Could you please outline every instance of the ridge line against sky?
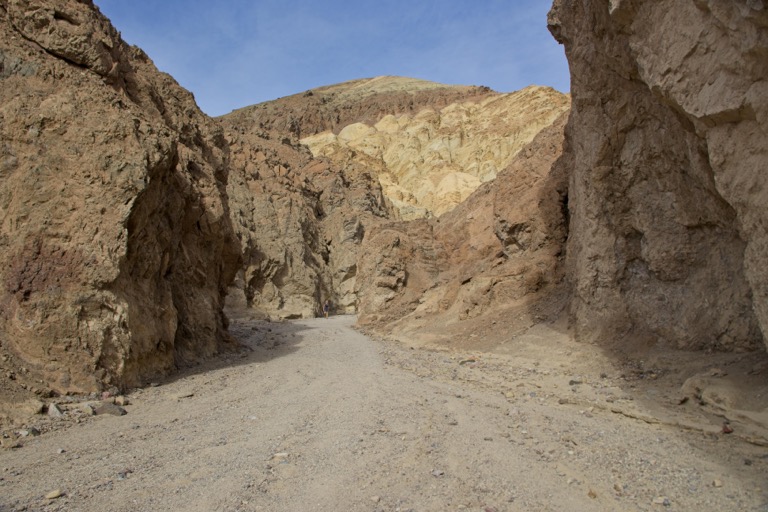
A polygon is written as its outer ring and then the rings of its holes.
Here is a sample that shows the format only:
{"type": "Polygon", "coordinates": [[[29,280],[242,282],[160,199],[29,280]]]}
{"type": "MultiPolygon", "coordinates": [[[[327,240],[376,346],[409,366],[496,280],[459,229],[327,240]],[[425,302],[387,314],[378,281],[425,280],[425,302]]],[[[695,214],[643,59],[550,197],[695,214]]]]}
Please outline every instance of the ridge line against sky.
{"type": "Polygon", "coordinates": [[[202,0],[94,0],[98,7],[121,33],[124,40],[143,49],[161,71],[167,72],[192,93],[201,109],[211,116],[223,115],[235,109],[327,85],[384,75],[403,76],[456,85],[484,85],[500,92],[511,92],[530,85],[547,85],[566,93],[570,89],[568,68],[563,49],[546,30],[546,15],[551,3],[547,0],[483,0],[476,2],[453,0],[356,0],[223,0],[215,3],[202,0]]]}

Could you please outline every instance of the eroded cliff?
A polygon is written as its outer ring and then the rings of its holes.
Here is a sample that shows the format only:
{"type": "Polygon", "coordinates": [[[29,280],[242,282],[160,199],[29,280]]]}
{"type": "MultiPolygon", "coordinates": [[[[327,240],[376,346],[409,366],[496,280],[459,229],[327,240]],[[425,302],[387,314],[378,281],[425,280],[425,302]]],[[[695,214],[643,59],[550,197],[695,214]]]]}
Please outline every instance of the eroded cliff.
{"type": "Polygon", "coordinates": [[[319,313],[319,305],[328,297],[338,312],[356,312],[362,284],[357,283],[360,243],[380,222],[405,217],[425,217],[433,207],[440,213],[451,208],[499,171],[532,137],[568,107],[568,97],[550,89],[532,87],[514,94],[499,94],[482,87],[450,86],[401,77],[379,77],[329,86],[242,109],[220,118],[232,147],[232,172],[228,188],[234,222],[243,246],[244,267],[232,295],[231,303],[260,311],[274,318],[310,317],[319,313]],[[437,200],[418,202],[406,186],[437,200]],[[371,139],[350,134],[376,132],[371,139]]]}
{"type": "Polygon", "coordinates": [[[551,32],[565,47],[571,70],[573,106],[569,126],[573,167],[569,188],[571,223],[568,245],[568,273],[573,286],[572,313],[578,338],[623,343],[655,343],[687,349],[748,350],[761,347],[768,324],[768,275],[766,265],[768,192],[764,169],[768,157],[768,13],[762,1],[666,1],[649,3],[631,0],[556,1],[548,19],[551,32]]]}
{"type": "Polygon", "coordinates": [[[556,319],[563,309],[567,293],[563,277],[564,246],[567,235],[567,160],[561,159],[564,127],[567,115],[563,114],[550,126],[540,132],[495,179],[483,185],[454,209],[438,218],[380,224],[366,236],[359,261],[360,273],[358,280],[359,321],[362,326],[376,331],[450,342],[455,324],[464,322],[475,335],[494,328],[523,330],[538,322],[556,319]]]}
{"type": "Polygon", "coordinates": [[[0,336],[4,365],[22,371],[8,373],[16,383],[39,393],[89,392],[105,388],[133,386],[218,351],[229,342],[222,309],[226,285],[238,268],[239,247],[230,223],[225,187],[228,169],[228,147],[219,127],[199,111],[192,96],[167,75],[159,72],[140,49],[126,45],[112,26],[89,1],[0,0],[0,280],[0,336]]]}
{"type": "MultiPolygon", "coordinates": [[[[487,91],[483,97],[451,103],[441,108],[426,106],[416,113],[386,114],[375,122],[357,122],[346,125],[336,134],[331,130],[302,138],[301,142],[307,145],[315,156],[324,156],[334,161],[356,161],[374,169],[382,184],[384,193],[397,209],[404,220],[440,215],[451,210],[463,201],[483,183],[492,180],[534,136],[569,108],[569,97],[550,88],[531,86],[520,91],[504,94],[487,91]]],[[[396,83],[400,79],[393,77],[380,77],[396,83]]]]}

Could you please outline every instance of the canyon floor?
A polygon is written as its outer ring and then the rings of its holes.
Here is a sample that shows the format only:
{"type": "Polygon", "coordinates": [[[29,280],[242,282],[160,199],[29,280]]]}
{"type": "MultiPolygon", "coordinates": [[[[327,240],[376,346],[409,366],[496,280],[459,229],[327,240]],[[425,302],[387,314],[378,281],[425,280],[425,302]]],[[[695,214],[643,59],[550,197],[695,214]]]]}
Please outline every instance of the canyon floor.
{"type": "Polygon", "coordinates": [[[697,363],[695,355],[656,352],[651,359],[621,358],[593,346],[576,343],[556,324],[539,325],[484,352],[472,352],[472,338],[449,348],[372,338],[354,330],[355,316],[270,323],[242,317],[234,320],[230,331],[246,345],[241,352],[227,355],[152,386],[130,392],[126,415],[75,416],[73,403],[58,420],[42,416],[39,436],[28,435],[0,453],[0,511],[388,511],[701,510],[768,510],[768,444],[763,426],[748,413],[764,405],[763,387],[743,379],[766,381],[764,364],[747,355],[706,355],[708,364],[697,363]],[[718,412],[711,402],[739,384],[751,385],[751,404],[735,404],[742,412],[718,412]]]}

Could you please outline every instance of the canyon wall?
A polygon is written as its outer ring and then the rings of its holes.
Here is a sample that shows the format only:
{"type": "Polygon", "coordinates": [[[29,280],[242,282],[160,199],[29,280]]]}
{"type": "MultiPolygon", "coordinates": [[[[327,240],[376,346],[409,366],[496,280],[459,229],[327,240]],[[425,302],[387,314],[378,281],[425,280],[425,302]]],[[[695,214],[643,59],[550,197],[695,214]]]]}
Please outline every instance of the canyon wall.
{"type": "Polygon", "coordinates": [[[239,266],[239,246],[230,222],[226,194],[229,150],[220,128],[197,109],[193,97],[166,74],[159,72],[140,49],[126,45],[115,30],[90,1],[0,0],[0,299],[0,347],[6,367],[20,369],[16,381],[39,392],[88,392],[111,387],[123,388],[139,384],[221,350],[230,343],[222,310],[225,290],[239,266]]]}
{"type": "MultiPolygon", "coordinates": [[[[492,180],[534,136],[570,107],[568,96],[546,87],[530,86],[517,92],[501,94],[489,91],[481,98],[451,103],[441,108],[426,106],[416,113],[386,114],[375,122],[355,122],[343,127],[337,135],[330,130],[302,138],[301,142],[309,147],[315,156],[324,156],[335,161],[356,161],[374,169],[382,184],[384,193],[397,209],[404,220],[441,215],[462,202],[483,183],[492,180]]],[[[385,77],[392,83],[403,78],[385,77]]]]}
{"type": "Polygon", "coordinates": [[[231,169],[228,192],[233,223],[241,243],[243,264],[228,299],[233,311],[237,308],[258,312],[272,319],[310,318],[321,314],[320,305],[327,299],[331,300],[337,313],[354,312],[356,305],[354,290],[358,247],[368,227],[392,214],[382,194],[379,182],[366,169],[358,165],[339,167],[328,162],[313,159],[311,153],[288,135],[274,137],[256,128],[256,124],[223,119],[227,137],[231,145],[231,169]]]}
{"type": "Polygon", "coordinates": [[[411,197],[415,195],[405,188],[437,189],[442,182],[442,198],[452,198],[438,213],[455,206],[485,181],[492,178],[544,127],[568,107],[568,98],[552,89],[532,87],[513,94],[500,94],[483,87],[450,86],[402,77],[376,77],[324,87],[235,111],[219,118],[231,147],[231,171],[228,191],[235,228],[242,243],[244,266],[234,285],[229,303],[263,313],[270,318],[310,317],[319,314],[319,305],[328,297],[338,312],[357,312],[359,294],[369,283],[357,283],[361,242],[383,221],[431,214],[425,202],[403,201],[403,195],[392,194],[393,186],[411,197]],[[373,130],[380,137],[366,141],[349,135],[373,130]],[[459,175],[471,178],[471,185],[453,178],[459,175]],[[358,143],[339,144],[348,139],[358,143]]]}
{"type": "Polygon", "coordinates": [[[566,112],[534,138],[494,180],[484,184],[453,210],[435,219],[422,219],[406,222],[381,223],[367,234],[360,253],[358,287],[360,326],[374,331],[421,339],[432,338],[441,330],[446,341],[450,341],[452,326],[464,321],[475,336],[487,329],[522,330],[544,320],[555,320],[564,309],[568,286],[564,281],[564,251],[568,225],[567,188],[569,164],[562,156],[566,112]]]}
{"type": "Polygon", "coordinates": [[[587,340],[624,343],[655,343],[687,349],[748,350],[763,347],[764,332],[768,332],[768,272],[765,264],[768,245],[768,189],[764,175],[768,153],[768,10],[762,1],[670,0],[649,3],[635,0],[556,0],[548,20],[551,33],[564,45],[571,69],[572,97],[568,151],[573,164],[569,188],[571,216],[567,269],[573,288],[571,310],[577,337],[587,340]]]}

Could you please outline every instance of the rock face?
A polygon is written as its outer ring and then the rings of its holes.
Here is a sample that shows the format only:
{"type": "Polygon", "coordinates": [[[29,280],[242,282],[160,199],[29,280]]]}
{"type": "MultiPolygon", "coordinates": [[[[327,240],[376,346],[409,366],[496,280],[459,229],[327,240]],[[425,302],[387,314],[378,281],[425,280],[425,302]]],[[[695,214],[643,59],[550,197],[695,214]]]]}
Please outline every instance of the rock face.
{"type": "Polygon", "coordinates": [[[364,168],[356,164],[339,168],[327,162],[313,159],[309,151],[288,136],[275,139],[269,134],[252,128],[258,124],[223,119],[232,150],[232,162],[228,191],[233,222],[242,244],[242,269],[230,294],[230,305],[259,311],[271,318],[305,318],[320,315],[320,306],[325,299],[330,299],[336,312],[354,312],[356,300],[354,293],[358,247],[368,226],[390,216],[391,211],[384,198],[377,180],[364,168]]]}
{"type": "MultiPolygon", "coordinates": [[[[338,162],[355,161],[375,169],[387,197],[398,210],[404,220],[444,214],[463,201],[483,183],[493,179],[532,138],[569,107],[568,97],[550,88],[532,86],[517,92],[502,95],[488,91],[484,97],[452,103],[439,109],[427,107],[413,114],[387,114],[374,123],[355,122],[344,127],[336,134],[329,130],[301,139],[316,156],[324,156],[338,162]]],[[[387,76],[389,81],[404,80],[387,76]]]]}
{"type": "Polygon", "coordinates": [[[414,114],[426,108],[440,109],[452,103],[485,98],[492,92],[489,88],[480,86],[450,86],[428,81],[403,77],[380,76],[375,78],[361,79],[318,88],[272,101],[239,109],[223,117],[234,122],[250,124],[254,120],[259,129],[269,133],[288,135],[300,139],[329,130],[336,134],[347,125],[357,123],[376,124],[383,116],[409,113],[414,114]]]}
{"type": "Polygon", "coordinates": [[[567,115],[563,114],[550,126],[541,131],[494,180],[483,185],[464,202],[438,219],[425,219],[379,225],[366,236],[359,261],[359,323],[381,332],[414,333],[425,328],[433,333],[441,327],[483,316],[490,318],[501,311],[506,319],[519,317],[518,326],[528,325],[558,314],[564,305],[563,253],[567,232],[567,161],[561,158],[564,126],[567,115]]]}
{"type": "Polygon", "coordinates": [[[226,286],[238,268],[239,248],[229,218],[226,196],[228,148],[220,128],[198,110],[191,95],[167,75],[159,72],[140,49],[127,46],[90,1],[0,0],[0,283],[0,350],[35,380],[60,393],[92,391],[108,386],[128,387],[220,350],[228,341],[222,308],[226,286]]]}
{"type": "Polygon", "coordinates": [[[687,349],[750,350],[761,346],[768,328],[768,270],[765,264],[768,245],[768,193],[764,168],[768,158],[768,13],[763,0],[724,2],[706,0],[646,2],[631,0],[556,0],[549,17],[550,30],[565,47],[571,69],[573,107],[568,129],[570,135],[569,154],[574,166],[570,182],[571,225],[568,246],[568,272],[573,285],[572,313],[578,337],[589,340],[658,343],[687,349]]]}
{"type": "Polygon", "coordinates": [[[438,183],[460,182],[457,176],[472,178],[471,186],[447,188],[440,198],[453,197],[451,206],[479,186],[481,170],[486,170],[483,180],[495,175],[497,167],[519,150],[519,145],[553,120],[552,116],[567,107],[567,97],[550,89],[534,88],[504,96],[481,87],[458,87],[399,77],[379,77],[315,89],[275,101],[240,109],[219,119],[231,144],[232,166],[228,190],[233,218],[243,249],[244,268],[231,295],[231,303],[258,310],[274,318],[312,317],[320,313],[319,307],[325,298],[330,298],[337,312],[356,312],[358,301],[358,255],[362,239],[382,221],[398,218],[408,208],[424,216],[428,209],[391,193],[393,180],[416,184],[423,189],[439,189],[438,183]],[[385,153],[402,170],[408,170],[409,176],[397,178],[381,156],[385,153]],[[336,141],[312,155],[305,145],[324,140],[336,141]],[[379,134],[379,140],[364,142],[353,134],[373,131],[379,134]],[[381,144],[379,153],[368,153],[360,148],[381,144]],[[338,145],[338,140],[357,140],[360,144],[338,145]],[[422,164],[429,158],[436,160],[427,167],[422,164]],[[518,134],[505,143],[504,135],[518,134]]]}

